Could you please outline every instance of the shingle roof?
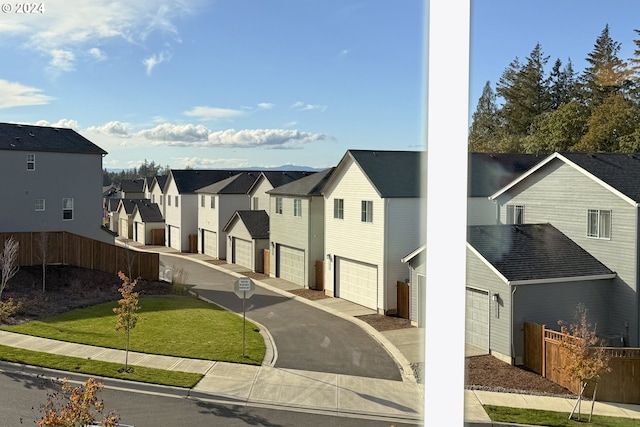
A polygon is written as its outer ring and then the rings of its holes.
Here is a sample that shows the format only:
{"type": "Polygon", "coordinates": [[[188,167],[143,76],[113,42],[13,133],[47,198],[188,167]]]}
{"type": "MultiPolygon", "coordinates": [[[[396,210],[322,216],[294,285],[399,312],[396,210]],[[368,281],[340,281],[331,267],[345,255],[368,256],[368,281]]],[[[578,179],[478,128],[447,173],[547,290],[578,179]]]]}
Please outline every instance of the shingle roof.
{"type": "Polygon", "coordinates": [[[195,170],[191,169],[183,170],[172,169],[171,174],[180,194],[184,194],[195,193],[196,190],[212,184],[219,181],[242,172],[241,170],[195,170]]]}
{"type": "Polygon", "coordinates": [[[118,188],[126,193],[128,192],[139,193],[143,192],[145,180],[141,178],[140,179],[126,180],[122,180],[118,188]]]}
{"type": "Polygon", "coordinates": [[[164,192],[164,187],[166,183],[168,176],[169,175],[159,175],[154,177],[154,180],[160,189],[163,194],[164,192]]]}
{"type": "Polygon", "coordinates": [[[468,193],[470,197],[488,197],[512,181],[535,165],[546,157],[532,154],[506,153],[470,153],[468,163],[468,193]]]}
{"type": "Polygon", "coordinates": [[[269,238],[269,217],[265,210],[239,210],[234,213],[223,229],[224,232],[228,231],[233,223],[237,220],[242,221],[253,239],[265,239],[269,238]]]}
{"type": "Polygon", "coordinates": [[[139,201],[134,201],[135,205],[135,209],[139,212],[143,222],[164,222],[164,219],[157,203],[152,203],[147,200],[137,200],[139,201]]]}
{"type": "Polygon", "coordinates": [[[262,175],[267,179],[274,188],[284,185],[315,173],[316,172],[304,171],[289,171],[285,170],[281,171],[276,171],[268,170],[266,171],[262,171],[262,175]]]}
{"type": "Polygon", "coordinates": [[[421,184],[420,179],[422,151],[348,150],[347,155],[351,155],[367,176],[382,198],[396,198],[419,197],[421,184]]]}
{"type": "Polygon", "coordinates": [[[125,213],[129,215],[133,213],[134,208],[136,205],[145,204],[149,204],[151,203],[149,199],[131,199],[125,198],[127,199],[119,199],[122,204],[125,211],[125,213]]]}
{"type": "Polygon", "coordinates": [[[104,155],[108,153],[90,141],[71,129],[28,125],[22,124],[0,123],[0,150],[32,151],[89,154],[95,154],[104,155]]]}
{"type": "Polygon", "coordinates": [[[109,212],[113,212],[117,211],[119,205],[121,200],[120,198],[110,198],[108,199],[107,200],[107,211],[109,212]]]}
{"type": "Polygon", "coordinates": [[[562,279],[582,277],[612,275],[612,271],[582,248],[550,224],[528,224],[524,225],[492,225],[468,226],[468,232],[467,241],[478,253],[510,282],[519,281],[533,281],[555,279],[562,279]]]}
{"type": "Polygon", "coordinates": [[[269,194],[285,195],[296,196],[310,196],[321,195],[321,191],[335,169],[336,168],[330,168],[304,177],[284,185],[275,188],[266,192],[269,194]]]}
{"type": "Polygon", "coordinates": [[[259,176],[259,172],[243,172],[224,179],[215,183],[196,190],[196,193],[219,194],[246,194],[253,185],[259,176]]]}

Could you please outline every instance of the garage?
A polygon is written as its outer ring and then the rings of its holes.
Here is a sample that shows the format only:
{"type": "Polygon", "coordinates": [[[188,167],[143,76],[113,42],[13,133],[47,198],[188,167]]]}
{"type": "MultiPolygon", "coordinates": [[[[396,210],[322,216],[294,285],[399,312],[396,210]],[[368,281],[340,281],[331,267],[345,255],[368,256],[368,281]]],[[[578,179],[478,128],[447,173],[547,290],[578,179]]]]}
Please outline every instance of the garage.
{"type": "Polygon", "coordinates": [[[206,230],[203,230],[202,236],[203,240],[203,250],[204,254],[218,258],[217,234],[218,233],[206,230]]]}
{"type": "Polygon", "coordinates": [[[137,242],[144,244],[146,243],[145,238],[145,228],[144,223],[136,222],[134,224],[135,229],[134,240],[137,242]]]}
{"type": "Polygon", "coordinates": [[[182,249],[181,244],[180,231],[180,227],[168,226],[169,230],[169,235],[168,246],[170,247],[181,251],[182,249]]]}
{"type": "Polygon", "coordinates": [[[120,218],[119,231],[119,235],[124,238],[132,238],[129,234],[128,219],[126,218],[120,218]]]}
{"type": "Polygon", "coordinates": [[[346,259],[337,258],[336,265],[336,293],[338,297],[361,305],[376,310],[377,306],[378,281],[377,266],[346,259]]]}
{"type": "Polygon", "coordinates": [[[466,322],[465,327],[466,331],[465,336],[466,340],[466,344],[474,346],[486,351],[489,351],[489,292],[467,287],[466,290],[466,316],[465,314],[466,322]]]}
{"type": "Polygon", "coordinates": [[[233,240],[233,263],[246,267],[253,270],[253,265],[252,258],[253,260],[252,242],[234,237],[233,240]]]}
{"type": "Polygon", "coordinates": [[[306,286],[305,281],[305,254],[303,250],[281,245],[277,245],[276,276],[283,279],[302,286],[306,286]]]}

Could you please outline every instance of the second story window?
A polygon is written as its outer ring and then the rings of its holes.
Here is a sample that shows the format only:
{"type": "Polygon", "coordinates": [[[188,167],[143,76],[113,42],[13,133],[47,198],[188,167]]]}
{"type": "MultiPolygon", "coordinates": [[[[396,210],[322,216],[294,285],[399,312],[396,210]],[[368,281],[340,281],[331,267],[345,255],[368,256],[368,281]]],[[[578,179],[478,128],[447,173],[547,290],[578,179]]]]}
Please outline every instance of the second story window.
{"type": "Polygon", "coordinates": [[[201,195],[201,204],[200,204],[203,209],[205,206],[205,196],[203,195],[201,195]]]}
{"type": "Polygon", "coordinates": [[[507,212],[506,224],[524,224],[524,211],[525,207],[521,205],[507,205],[507,212]]]}
{"type": "Polygon", "coordinates": [[[210,204],[210,208],[213,209],[215,208],[215,197],[213,194],[211,197],[210,204]]]}
{"type": "Polygon", "coordinates": [[[72,198],[63,198],[62,201],[63,216],[63,220],[73,220],[74,214],[73,215],[74,207],[74,199],[72,198]]]}
{"type": "Polygon", "coordinates": [[[587,217],[587,236],[590,237],[602,239],[611,239],[611,210],[597,210],[589,209],[587,217]]]}
{"type": "Polygon", "coordinates": [[[371,223],[372,222],[373,210],[373,201],[362,201],[361,204],[361,222],[367,222],[371,223]]]}
{"type": "Polygon", "coordinates": [[[275,201],[275,213],[278,214],[282,214],[283,212],[283,201],[281,197],[277,197],[275,201]]]}
{"type": "Polygon", "coordinates": [[[35,154],[27,154],[27,170],[31,170],[29,171],[35,170],[35,154]]]}
{"type": "Polygon", "coordinates": [[[45,211],[45,199],[36,199],[35,202],[35,211],[45,211]]]}
{"type": "Polygon", "coordinates": [[[252,200],[252,210],[258,210],[259,208],[259,198],[257,197],[253,197],[252,200]]]}
{"type": "Polygon", "coordinates": [[[344,199],[334,199],[334,218],[339,219],[344,219],[344,199]]]}
{"type": "Polygon", "coordinates": [[[294,216],[301,217],[302,215],[302,208],[301,199],[294,199],[294,216]]]}
{"type": "Polygon", "coordinates": [[[179,207],[179,196],[175,196],[175,207],[179,207]]]}
{"type": "Polygon", "coordinates": [[[160,195],[160,200],[159,198],[160,202],[160,205],[163,205],[164,201],[163,198],[164,200],[164,196],[162,195],[160,195]]]}
{"type": "Polygon", "coordinates": [[[170,206],[171,206],[171,195],[167,195],[167,205],[170,206]]]}

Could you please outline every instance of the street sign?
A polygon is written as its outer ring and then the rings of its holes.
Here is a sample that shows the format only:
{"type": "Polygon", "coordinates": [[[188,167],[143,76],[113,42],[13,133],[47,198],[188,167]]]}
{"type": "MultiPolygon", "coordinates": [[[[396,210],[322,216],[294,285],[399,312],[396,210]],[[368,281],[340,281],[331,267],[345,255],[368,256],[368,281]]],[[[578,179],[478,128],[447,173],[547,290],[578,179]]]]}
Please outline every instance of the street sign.
{"type": "Polygon", "coordinates": [[[255,290],[255,283],[249,278],[240,278],[235,281],[234,288],[234,293],[241,299],[248,299],[254,294],[255,290]]]}

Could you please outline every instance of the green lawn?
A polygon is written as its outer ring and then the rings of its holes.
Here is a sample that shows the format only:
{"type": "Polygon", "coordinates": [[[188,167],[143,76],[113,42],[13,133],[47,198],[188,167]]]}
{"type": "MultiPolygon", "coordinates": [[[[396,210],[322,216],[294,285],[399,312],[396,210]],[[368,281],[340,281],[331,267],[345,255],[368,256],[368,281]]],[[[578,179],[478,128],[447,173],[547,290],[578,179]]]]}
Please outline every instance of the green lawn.
{"type": "MultiPolygon", "coordinates": [[[[139,320],[136,327],[131,331],[130,351],[193,358],[260,365],[265,353],[264,341],[257,327],[248,320],[246,324],[245,358],[242,357],[242,334],[243,318],[214,305],[190,297],[170,296],[168,297],[145,297],[140,299],[139,320]]],[[[110,348],[125,349],[126,334],[115,330],[116,316],[112,309],[118,306],[117,301],[72,311],[59,316],[12,326],[3,326],[3,330],[59,340],[110,348]]]]}
{"type": "Polygon", "coordinates": [[[577,414],[574,414],[573,420],[568,419],[569,413],[505,407],[499,406],[486,405],[483,407],[493,422],[500,422],[535,425],[554,427],[636,427],[640,425],[640,420],[630,418],[612,417],[593,415],[591,424],[587,422],[589,415],[588,411],[582,413],[581,421],[577,421],[577,414]]]}

